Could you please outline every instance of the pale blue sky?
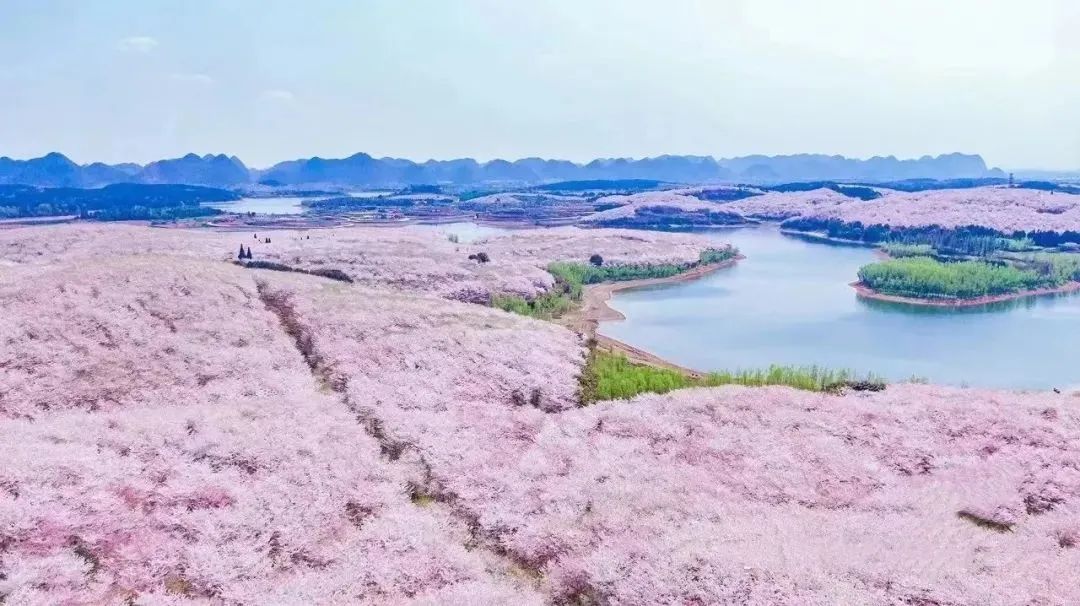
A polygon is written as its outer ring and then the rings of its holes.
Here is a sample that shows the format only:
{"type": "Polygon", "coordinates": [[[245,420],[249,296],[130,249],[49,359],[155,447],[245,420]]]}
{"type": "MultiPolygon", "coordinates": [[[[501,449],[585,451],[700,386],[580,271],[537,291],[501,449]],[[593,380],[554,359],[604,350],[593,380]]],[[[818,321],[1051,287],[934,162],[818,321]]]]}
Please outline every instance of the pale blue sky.
{"type": "Polygon", "coordinates": [[[341,157],[358,151],[418,159],[472,156],[481,159],[537,156],[573,159],[687,153],[723,156],[809,152],[910,157],[956,151],[981,153],[993,166],[1080,169],[1080,3],[1073,0],[712,0],[553,0],[542,2],[479,0],[134,1],[0,0],[0,155],[25,158],[58,149],[78,161],[141,162],[190,152],[236,154],[254,167],[305,156],[341,157]]]}

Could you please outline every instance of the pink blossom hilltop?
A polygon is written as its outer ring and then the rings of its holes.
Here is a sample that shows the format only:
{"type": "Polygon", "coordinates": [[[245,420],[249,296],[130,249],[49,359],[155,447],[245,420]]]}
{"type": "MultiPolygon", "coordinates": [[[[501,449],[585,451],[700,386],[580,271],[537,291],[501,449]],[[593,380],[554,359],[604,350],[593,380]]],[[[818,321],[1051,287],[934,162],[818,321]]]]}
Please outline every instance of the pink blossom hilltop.
{"type": "Polygon", "coordinates": [[[302,269],[341,269],[362,286],[431,294],[472,302],[487,302],[492,294],[536,295],[552,287],[553,279],[545,269],[551,261],[586,261],[595,253],[612,262],[677,263],[697,261],[699,253],[711,243],[701,236],[624,230],[585,230],[571,227],[521,231],[468,244],[452,243],[444,236],[422,229],[357,227],[300,231],[230,232],[203,230],[153,229],[129,225],[76,224],[50,227],[47,233],[34,228],[0,230],[0,265],[49,263],[59,260],[100,258],[104,256],[138,254],[177,256],[224,261],[234,259],[241,244],[250,247],[256,260],[271,261],[302,269]],[[477,263],[468,256],[481,251],[489,253],[490,263],[477,263]]]}
{"type": "Polygon", "coordinates": [[[828,189],[790,193],[770,193],[723,205],[724,209],[741,213],[747,217],[780,220],[795,217],[818,219],[835,219],[845,222],[860,222],[864,225],[884,225],[898,227],[919,227],[936,225],[947,229],[973,225],[987,227],[1005,233],[1040,231],[1057,232],[1080,231],[1080,196],[1021,188],[993,187],[978,187],[969,189],[934,190],[912,193],[881,189],[882,197],[867,201],[853,199],[828,189]]]}
{"type": "Polygon", "coordinates": [[[503,604],[577,603],[908,604],[1072,604],[1080,601],[1080,398],[1069,394],[1004,392],[897,384],[877,394],[822,395],[781,388],[694,389],[578,408],[576,393],[586,350],[580,337],[562,327],[452,300],[457,272],[478,289],[501,288],[503,270],[529,281],[549,260],[586,258],[593,252],[620,259],[694,259],[702,241],[691,236],[597,230],[561,230],[515,234],[465,246],[414,230],[360,229],[268,233],[271,244],[260,244],[250,235],[103,225],[0,230],[0,437],[6,447],[0,473],[0,594],[6,604],[326,603],[503,604]],[[300,274],[242,269],[227,263],[245,235],[260,256],[303,267],[341,267],[358,281],[350,284],[300,274]],[[476,249],[492,255],[485,267],[466,259],[476,249]]]}
{"type": "Polygon", "coordinates": [[[867,201],[852,198],[830,189],[820,189],[803,192],[770,192],[732,202],[706,202],[693,197],[694,189],[649,192],[627,196],[612,196],[602,199],[621,206],[590,215],[583,221],[591,222],[632,217],[642,209],[660,207],[735,213],[748,219],[776,221],[797,217],[817,219],[835,219],[845,222],[860,222],[865,225],[884,225],[898,227],[918,227],[935,225],[946,228],[983,226],[1005,233],[1041,231],[1053,232],[1080,231],[1080,196],[1029,189],[990,186],[952,190],[934,190],[912,193],[878,188],[883,197],[867,201]]]}
{"type": "Polygon", "coordinates": [[[807,209],[801,214],[813,218],[834,218],[849,222],[859,221],[866,225],[878,224],[901,227],[911,227],[935,225],[948,228],[978,225],[994,229],[1004,233],[1043,231],[1053,232],[1080,231],[1080,196],[1021,188],[981,187],[969,189],[928,191],[915,193],[894,192],[869,202],[853,201],[830,208],[807,209]]]}
{"type": "Polygon", "coordinates": [[[676,209],[686,211],[698,211],[702,210],[718,212],[728,208],[716,203],[704,201],[694,197],[684,190],[668,190],[662,191],[646,192],[628,195],[618,195],[608,196],[598,199],[595,203],[607,205],[615,204],[620,205],[613,208],[588,215],[582,220],[585,224],[602,222],[617,219],[623,219],[635,216],[638,212],[645,209],[662,208],[676,209]]]}
{"type": "Polygon", "coordinates": [[[748,218],[766,220],[781,220],[797,216],[811,214],[858,201],[830,189],[823,188],[804,192],[768,192],[762,195],[746,198],[724,205],[724,209],[742,214],[748,218]]]}

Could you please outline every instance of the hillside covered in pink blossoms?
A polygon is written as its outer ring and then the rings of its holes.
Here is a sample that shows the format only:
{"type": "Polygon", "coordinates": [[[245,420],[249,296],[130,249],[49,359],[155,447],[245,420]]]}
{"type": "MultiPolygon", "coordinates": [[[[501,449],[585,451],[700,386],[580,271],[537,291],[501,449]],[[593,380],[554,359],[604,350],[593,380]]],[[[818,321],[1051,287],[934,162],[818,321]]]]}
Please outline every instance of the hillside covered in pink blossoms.
{"type": "Polygon", "coordinates": [[[911,193],[876,187],[881,197],[871,200],[860,200],[826,188],[800,192],[765,192],[731,202],[706,201],[697,198],[703,188],[691,188],[605,197],[601,201],[619,205],[583,218],[584,225],[627,219],[650,212],[710,213],[727,217],[727,223],[773,221],[797,218],[827,220],[902,228],[936,226],[947,229],[975,226],[990,228],[1008,235],[1017,232],[1080,232],[1080,195],[1031,189],[988,186],[962,189],[931,190],[911,193]]]}
{"type": "Polygon", "coordinates": [[[561,327],[465,302],[497,291],[538,292],[551,283],[543,267],[552,260],[585,260],[592,253],[627,261],[692,261],[709,242],[697,236],[579,229],[523,232],[466,245],[420,230],[366,228],[299,232],[246,233],[78,225],[0,230],[0,434],[6,449],[0,472],[0,601],[7,604],[951,604],[1073,604],[1080,594],[1080,399],[1071,394],[1002,392],[894,384],[881,393],[817,394],[782,388],[695,389],[578,407],[578,378],[588,353],[582,337],[561,327]],[[298,267],[342,269],[354,282],[240,267],[231,263],[242,240],[257,257],[298,267]],[[466,259],[480,249],[492,256],[487,265],[466,259]]]}
{"type": "Polygon", "coordinates": [[[1053,232],[1080,231],[1080,195],[1021,188],[993,187],[977,187],[964,189],[931,190],[911,193],[879,188],[882,197],[867,201],[852,198],[828,189],[786,193],[772,192],[723,205],[725,209],[752,219],[781,220],[795,217],[897,227],[923,227],[936,226],[948,229],[971,226],[981,226],[1007,234],[1018,232],[1053,232]]]}
{"type": "Polygon", "coordinates": [[[916,227],[936,225],[945,228],[952,228],[976,225],[990,228],[1006,234],[1017,232],[1051,232],[1080,231],[1080,196],[1066,193],[1017,188],[991,187],[929,191],[913,193],[893,192],[868,202],[855,200],[835,205],[817,206],[807,205],[794,209],[800,216],[823,219],[838,219],[845,222],[860,222],[865,225],[885,225],[897,227],[916,227]]]}
{"type": "Polygon", "coordinates": [[[86,260],[116,255],[163,255],[218,261],[235,260],[241,245],[251,248],[254,260],[276,262],[300,269],[339,269],[361,286],[435,295],[477,302],[487,301],[493,293],[532,296],[552,287],[552,277],[544,268],[553,261],[585,262],[594,253],[613,263],[684,263],[697,261],[700,251],[710,245],[700,236],[624,230],[584,230],[571,227],[524,231],[461,245],[427,230],[408,228],[363,227],[294,231],[255,232],[166,229],[150,229],[135,225],[74,224],[52,227],[47,230],[11,229],[0,231],[0,266],[86,260]],[[468,256],[481,251],[488,253],[489,263],[477,263],[468,256]]]}
{"type": "Polygon", "coordinates": [[[860,202],[830,189],[822,188],[805,192],[771,192],[737,201],[725,206],[727,209],[752,219],[769,220],[781,220],[799,216],[813,215],[840,206],[860,202]]]}
{"type": "Polygon", "coordinates": [[[635,216],[639,210],[653,208],[670,208],[684,211],[717,210],[718,204],[700,200],[679,190],[662,191],[648,192],[629,195],[618,195],[601,197],[597,202],[601,204],[612,205],[618,205],[613,208],[590,215],[583,220],[587,223],[602,222],[608,220],[635,216]]]}

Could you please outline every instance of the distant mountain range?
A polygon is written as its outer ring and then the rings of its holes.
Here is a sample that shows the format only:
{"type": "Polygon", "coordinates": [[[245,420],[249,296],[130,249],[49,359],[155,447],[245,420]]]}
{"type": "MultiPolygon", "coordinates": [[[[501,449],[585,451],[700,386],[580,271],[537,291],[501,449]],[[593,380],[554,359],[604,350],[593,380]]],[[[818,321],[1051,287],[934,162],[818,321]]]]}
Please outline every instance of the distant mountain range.
{"type": "Polygon", "coordinates": [[[536,158],[508,161],[499,159],[482,163],[470,158],[441,161],[431,160],[420,163],[405,159],[375,158],[362,152],[343,159],[308,158],[282,162],[264,170],[250,169],[236,156],[189,154],[181,158],[156,161],[146,165],[128,164],[109,165],[101,163],[78,165],[62,154],[54,152],[38,159],[18,160],[0,156],[0,184],[17,184],[44,187],[99,187],[116,183],[181,184],[230,187],[260,184],[272,186],[327,185],[354,187],[391,187],[422,184],[466,185],[484,183],[531,184],[576,180],[647,179],[675,183],[735,182],[766,183],[831,180],[836,181],[881,182],[917,178],[943,179],[1004,177],[1002,170],[988,168],[981,156],[956,153],[903,160],[890,156],[863,160],[817,154],[774,156],[757,155],[718,160],[712,157],[667,155],[641,159],[597,159],[585,164],[536,158]]]}
{"type": "Polygon", "coordinates": [[[181,158],[156,161],[146,165],[130,164],[109,165],[101,163],[82,165],[77,164],[62,154],[54,152],[39,158],[18,161],[7,157],[0,157],[0,185],[28,185],[42,187],[95,188],[118,183],[201,185],[223,187],[247,184],[252,180],[252,173],[238,158],[221,155],[210,155],[200,156],[189,154],[181,158]]]}

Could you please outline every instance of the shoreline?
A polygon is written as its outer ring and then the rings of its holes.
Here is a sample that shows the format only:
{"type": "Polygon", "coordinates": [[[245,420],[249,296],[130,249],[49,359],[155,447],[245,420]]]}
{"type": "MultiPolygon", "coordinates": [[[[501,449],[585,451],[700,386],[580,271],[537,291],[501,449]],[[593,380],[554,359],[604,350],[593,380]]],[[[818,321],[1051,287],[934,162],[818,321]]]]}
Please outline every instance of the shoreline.
{"type": "Polygon", "coordinates": [[[664,368],[681,372],[693,377],[702,377],[706,373],[675,364],[647,351],[598,333],[599,323],[603,321],[616,321],[625,320],[625,316],[607,304],[612,296],[618,292],[659,285],[678,283],[697,279],[722,269],[730,268],[745,257],[741,254],[730,259],[716,263],[698,266],[676,275],[663,278],[653,278],[615,282],[606,282],[585,286],[581,308],[564,316],[559,323],[594,340],[599,348],[614,353],[623,353],[631,362],[664,368]]]}
{"type": "Polygon", "coordinates": [[[1040,289],[965,299],[954,298],[950,299],[938,299],[909,297],[881,293],[872,289],[860,281],[848,284],[855,290],[858,297],[882,301],[930,307],[951,308],[961,308],[982,306],[996,303],[1040,296],[1075,293],[1080,291],[1080,282],[1069,282],[1060,287],[1040,289]]]}
{"type": "Polygon", "coordinates": [[[859,240],[854,240],[834,237],[818,232],[810,232],[783,228],[778,225],[780,233],[789,236],[808,241],[833,244],[835,245],[864,248],[878,248],[878,244],[859,240]]]}

